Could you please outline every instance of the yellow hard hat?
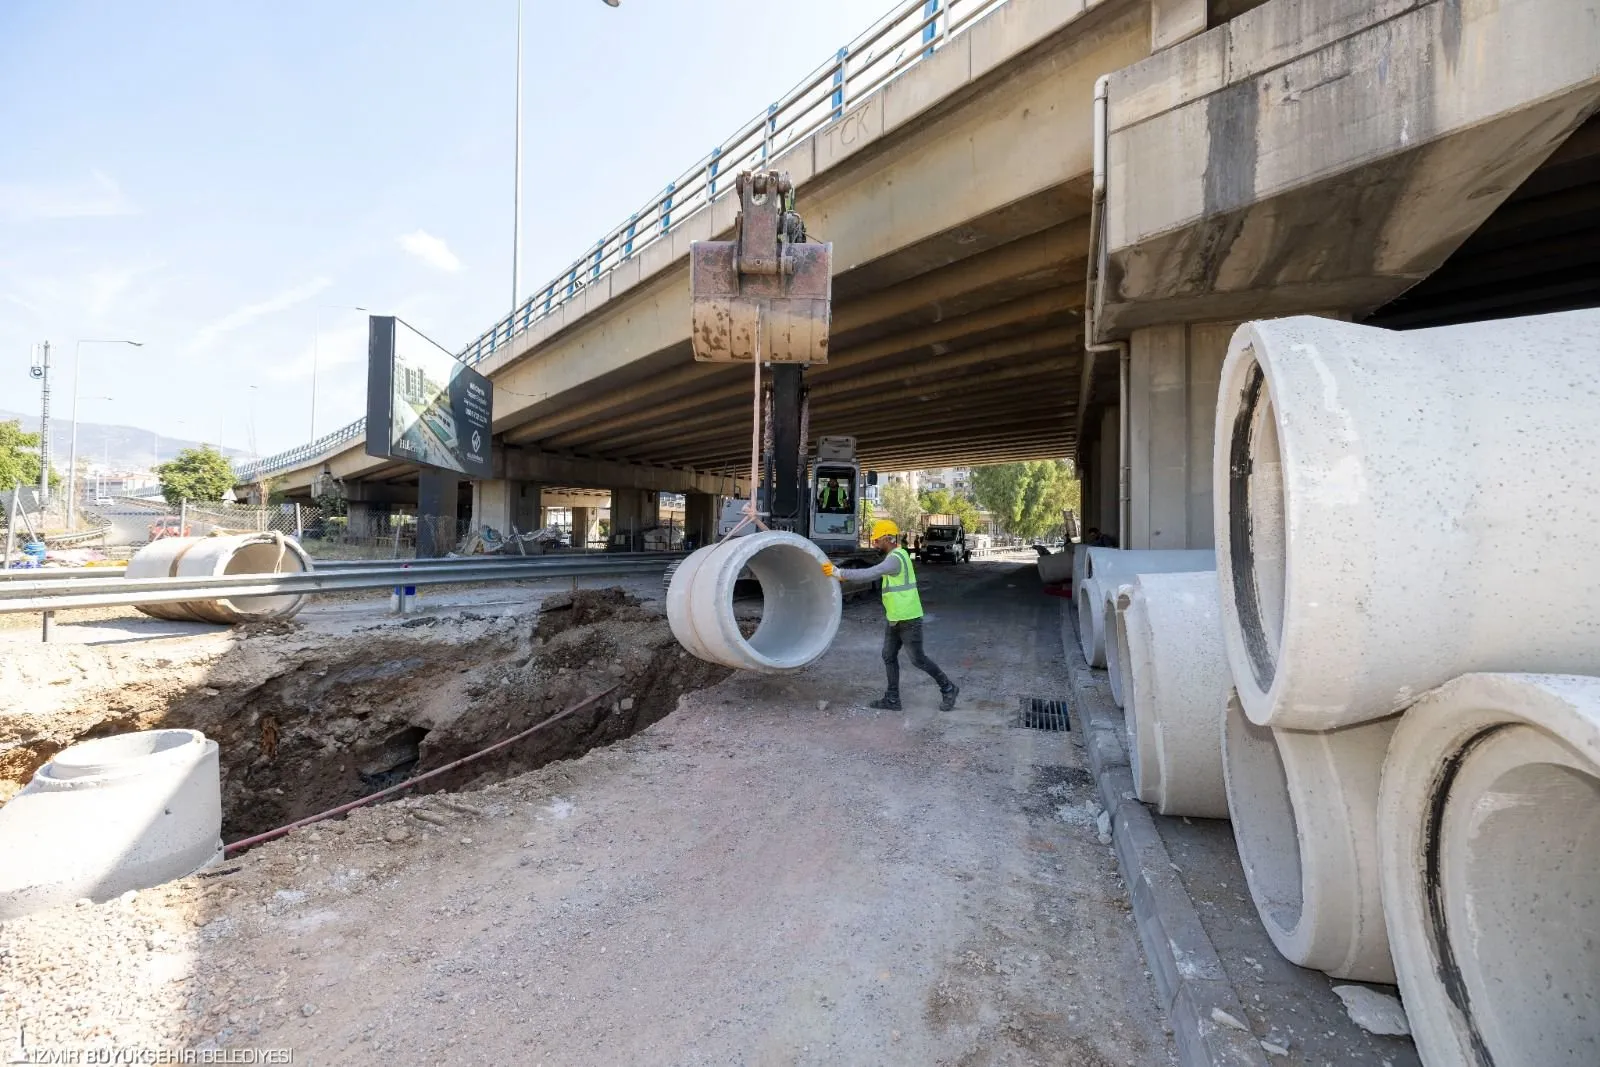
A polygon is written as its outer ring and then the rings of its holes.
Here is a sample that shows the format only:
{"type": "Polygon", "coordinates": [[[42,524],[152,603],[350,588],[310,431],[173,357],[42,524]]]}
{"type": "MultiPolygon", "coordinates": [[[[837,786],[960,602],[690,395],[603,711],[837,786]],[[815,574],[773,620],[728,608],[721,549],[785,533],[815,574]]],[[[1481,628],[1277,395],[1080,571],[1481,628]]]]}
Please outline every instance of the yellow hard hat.
{"type": "Polygon", "coordinates": [[[899,528],[895,522],[887,519],[881,519],[874,522],[871,528],[871,540],[875,542],[884,537],[898,537],[900,533],[899,528]]]}

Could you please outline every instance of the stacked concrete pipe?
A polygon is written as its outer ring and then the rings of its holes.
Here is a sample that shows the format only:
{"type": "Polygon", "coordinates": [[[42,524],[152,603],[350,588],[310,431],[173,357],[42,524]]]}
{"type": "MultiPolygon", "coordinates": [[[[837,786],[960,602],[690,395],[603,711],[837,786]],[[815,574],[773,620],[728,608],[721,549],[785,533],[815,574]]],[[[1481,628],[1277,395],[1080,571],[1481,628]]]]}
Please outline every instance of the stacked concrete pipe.
{"type": "Polygon", "coordinates": [[[1383,896],[1413,1036],[1425,1063],[1535,1067],[1600,1064],[1600,946],[1595,929],[1600,916],[1600,679],[1571,675],[1465,675],[1428,694],[1405,712],[1388,751],[1378,807],[1383,896]]]}
{"type": "MultiPolygon", "coordinates": [[[[215,577],[224,575],[298,573],[310,572],[314,567],[310,558],[295,540],[275,532],[230,535],[161,538],[140,549],[130,560],[123,575],[127,578],[215,577]]],[[[291,618],[301,610],[307,599],[303,594],[223,598],[137,606],[142,613],[161,619],[231,624],[291,618]]]]}
{"type": "MultiPolygon", "coordinates": [[[[1497,670],[1600,674],[1600,599],[1593,594],[1593,538],[1600,525],[1600,377],[1600,312],[1587,311],[1401,333],[1312,318],[1247,323],[1235,335],[1221,373],[1213,478],[1224,641],[1238,700],[1226,732],[1227,789],[1237,838],[1258,909],[1286,957],[1342,977],[1381,979],[1392,972],[1379,872],[1378,785],[1396,716],[1425,693],[1464,674],[1497,670]]],[[[1431,995],[1400,969],[1409,1008],[1431,995]]],[[[1485,974],[1514,964],[1484,958],[1485,974]]],[[[1390,923],[1401,940],[1419,935],[1390,923]]]]}
{"type": "Polygon", "coordinates": [[[1138,798],[1155,806],[1161,815],[1225,818],[1228,814],[1220,739],[1230,684],[1222,637],[1215,571],[1143,574],[1122,587],[1115,626],[1131,764],[1138,798]]]}
{"type": "Polygon", "coordinates": [[[171,729],[110,736],[70,747],[57,754],[0,813],[0,922],[86,897],[98,901],[187,875],[221,857],[221,803],[218,746],[194,730],[171,729]]]}
{"type": "Polygon", "coordinates": [[[735,669],[771,674],[797,671],[821,656],[833,642],[842,616],[842,595],[839,583],[822,572],[828,557],[812,542],[793,533],[770,531],[730,539],[698,550],[683,561],[673,576],[666,601],[671,631],[683,647],[698,658],[735,669]],[[757,628],[748,639],[742,635],[734,611],[734,586],[746,569],[760,583],[764,608],[757,628]]]}
{"type": "Polygon", "coordinates": [[[1108,616],[1108,601],[1113,617],[1115,590],[1138,574],[1208,570],[1215,566],[1213,551],[1209,549],[1191,550],[1124,550],[1105,548],[1089,548],[1085,554],[1085,574],[1075,591],[1080,643],[1086,660],[1092,667],[1106,666],[1106,640],[1115,619],[1108,616]]]}

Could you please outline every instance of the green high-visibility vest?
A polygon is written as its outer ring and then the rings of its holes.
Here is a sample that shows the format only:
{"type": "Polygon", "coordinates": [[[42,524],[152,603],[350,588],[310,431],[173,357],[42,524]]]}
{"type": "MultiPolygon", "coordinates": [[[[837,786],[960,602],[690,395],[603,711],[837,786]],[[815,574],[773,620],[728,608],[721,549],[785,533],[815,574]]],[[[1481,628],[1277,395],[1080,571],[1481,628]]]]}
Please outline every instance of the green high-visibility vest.
{"type": "Polygon", "coordinates": [[[896,623],[921,618],[923,614],[915,571],[910,554],[904,547],[898,547],[891,554],[899,558],[901,567],[898,575],[883,575],[881,583],[881,598],[889,623],[896,623]]]}
{"type": "Polygon", "coordinates": [[[844,507],[846,503],[846,494],[843,486],[824,486],[821,504],[821,508],[838,507],[844,507]]]}

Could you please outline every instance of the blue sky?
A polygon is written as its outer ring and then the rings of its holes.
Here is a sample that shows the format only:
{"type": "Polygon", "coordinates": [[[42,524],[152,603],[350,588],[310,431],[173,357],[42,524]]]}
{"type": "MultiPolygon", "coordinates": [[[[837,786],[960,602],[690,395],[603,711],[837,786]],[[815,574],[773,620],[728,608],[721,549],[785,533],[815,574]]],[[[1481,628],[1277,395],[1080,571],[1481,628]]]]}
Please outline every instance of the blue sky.
{"type": "MultiPolygon", "coordinates": [[[[248,448],[253,394],[256,449],[264,455],[309,439],[312,348],[319,348],[317,431],[324,434],[363,413],[365,316],[325,305],[355,305],[403,316],[452,350],[466,344],[508,311],[510,302],[514,0],[249,0],[2,0],[0,21],[0,409],[36,412],[39,389],[26,372],[32,343],[53,342],[57,414],[67,414],[73,345],[80,338],[134,338],[145,347],[84,345],[82,397],[79,417],[248,448]]],[[[524,0],[523,292],[526,296],[890,7],[890,0],[816,0],[768,9],[744,0],[626,0],[615,10],[596,0],[524,0]]]]}

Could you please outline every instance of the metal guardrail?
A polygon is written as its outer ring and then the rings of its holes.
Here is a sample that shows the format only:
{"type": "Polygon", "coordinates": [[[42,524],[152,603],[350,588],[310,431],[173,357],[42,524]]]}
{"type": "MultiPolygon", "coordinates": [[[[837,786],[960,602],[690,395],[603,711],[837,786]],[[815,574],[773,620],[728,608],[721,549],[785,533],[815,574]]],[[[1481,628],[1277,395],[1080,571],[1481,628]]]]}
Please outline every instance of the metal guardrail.
{"type": "MultiPolygon", "coordinates": [[[[456,355],[462,362],[475,365],[560,308],[588,286],[666,236],[720,196],[732,191],[732,178],[741,171],[765,165],[789,147],[841,118],[855,105],[879,92],[917,63],[927,58],[1007,0],[899,0],[889,12],[800,81],[795,87],[696,162],[544,286],[456,355]]],[[[364,434],[365,417],[317,440],[235,470],[241,482],[296,467],[364,434]]]]}
{"type": "Polygon", "coordinates": [[[205,578],[78,578],[12,582],[0,587],[0,614],[143,605],[224,598],[303,594],[410,586],[640,574],[660,570],[684,556],[677,554],[617,556],[561,559],[538,563],[523,559],[472,561],[414,561],[281,574],[244,574],[205,578]]]}
{"type": "MultiPolygon", "coordinates": [[[[545,566],[572,561],[590,560],[623,561],[638,559],[660,560],[669,563],[687,557],[682,553],[648,552],[563,552],[540,556],[450,557],[438,559],[408,560],[326,560],[312,559],[314,569],[321,571],[380,566],[443,567],[469,568],[486,562],[519,564],[531,567],[545,566]]],[[[126,564],[117,565],[35,568],[0,571],[0,590],[6,589],[6,583],[118,578],[125,576],[126,564]]]]}

